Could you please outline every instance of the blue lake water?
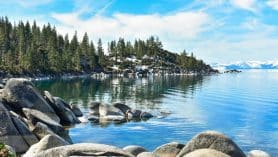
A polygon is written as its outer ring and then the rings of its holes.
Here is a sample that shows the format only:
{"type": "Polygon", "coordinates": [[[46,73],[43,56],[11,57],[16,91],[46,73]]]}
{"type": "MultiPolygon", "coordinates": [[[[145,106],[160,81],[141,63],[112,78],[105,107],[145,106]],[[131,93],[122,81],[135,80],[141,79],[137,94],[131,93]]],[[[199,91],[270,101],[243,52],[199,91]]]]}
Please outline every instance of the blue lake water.
{"type": "Polygon", "coordinates": [[[174,141],[185,143],[198,133],[207,130],[216,130],[224,133],[231,138],[246,152],[255,149],[260,149],[268,152],[274,156],[278,156],[278,70],[252,70],[237,74],[224,74],[209,76],[198,77],[172,76],[130,79],[126,78],[117,78],[101,80],[87,79],[61,80],[44,81],[35,83],[39,89],[50,91],[53,95],[61,97],[70,102],[78,102],[83,112],[87,114],[89,110],[86,104],[90,101],[99,101],[108,103],[119,102],[123,102],[132,107],[148,111],[158,116],[162,112],[170,112],[171,114],[161,117],[154,118],[147,121],[101,125],[90,123],[77,125],[70,129],[70,135],[75,143],[82,142],[90,142],[107,144],[111,144],[119,147],[123,147],[129,145],[141,145],[151,151],[160,145],[174,141]]]}

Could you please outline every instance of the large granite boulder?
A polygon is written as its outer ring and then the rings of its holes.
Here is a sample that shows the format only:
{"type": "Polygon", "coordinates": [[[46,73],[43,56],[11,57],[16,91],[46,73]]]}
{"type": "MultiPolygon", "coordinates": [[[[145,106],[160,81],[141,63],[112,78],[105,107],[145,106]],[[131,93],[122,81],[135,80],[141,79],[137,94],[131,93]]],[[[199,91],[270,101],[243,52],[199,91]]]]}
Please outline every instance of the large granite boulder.
{"type": "Polygon", "coordinates": [[[4,89],[2,91],[1,96],[10,106],[16,110],[21,111],[22,108],[28,108],[40,111],[51,117],[57,122],[59,123],[60,121],[59,117],[58,117],[53,109],[47,102],[40,93],[40,92],[36,90],[31,82],[26,79],[23,79],[13,78],[8,80],[6,85],[4,89]]]}
{"type": "Polygon", "coordinates": [[[61,146],[69,145],[69,143],[65,141],[65,140],[60,137],[56,135],[48,135],[43,138],[37,143],[31,146],[27,152],[22,156],[25,157],[33,157],[40,153],[48,149],[61,146]]]}
{"type": "Polygon", "coordinates": [[[127,146],[123,148],[123,150],[132,154],[135,156],[136,156],[141,153],[143,152],[147,152],[148,151],[144,148],[140,146],[132,145],[128,146],[127,146]]]}
{"type": "Polygon", "coordinates": [[[157,148],[153,151],[153,155],[154,154],[160,157],[176,157],[176,156],[181,150],[184,146],[183,144],[180,144],[176,142],[170,142],[172,143],[168,143],[161,146],[157,148]]]}
{"type": "Polygon", "coordinates": [[[28,127],[23,121],[16,117],[12,116],[12,118],[11,116],[12,120],[20,134],[28,145],[30,146],[38,142],[39,141],[37,137],[30,131],[28,127]]]}
{"type": "Polygon", "coordinates": [[[43,123],[39,122],[37,122],[33,130],[31,131],[40,139],[41,139],[47,135],[55,135],[55,134],[48,126],[43,123]]]}
{"type": "Polygon", "coordinates": [[[33,130],[31,131],[40,139],[41,139],[47,135],[56,135],[56,134],[63,138],[63,139],[69,143],[73,143],[69,135],[67,130],[60,131],[55,133],[55,132],[51,130],[48,126],[43,123],[39,122],[37,122],[33,130]]]}
{"type": "Polygon", "coordinates": [[[55,103],[53,104],[52,105],[52,106],[55,110],[56,114],[60,117],[61,121],[61,124],[66,125],[70,125],[78,123],[80,123],[80,122],[73,112],[71,110],[69,107],[70,107],[64,100],[58,97],[54,97],[54,99],[55,103]]]}
{"type": "Polygon", "coordinates": [[[56,120],[55,122],[55,118],[49,116],[45,113],[37,110],[26,108],[22,108],[23,112],[28,119],[35,125],[37,122],[41,122],[45,124],[55,132],[59,132],[64,130],[64,129],[56,120]]]}
{"type": "Polygon", "coordinates": [[[213,149],[221,152],[231,156],[232,157],[245,157],[245,155],[241,149],[229,138],[224,135],[224,134],[214,131],[207,131],[199,134],[192,138],[180,152],[178,155],[178,157],[184,156],[185,155],[189,153],[198,149],[208,148],[209,149],[213,149]]]}
{"type": "Polygon", "coordinates": [[[230,157],[230,156],[219,151],[212,149],[198,149],[185,155],[182,157],[230,157]]]}
{"type": "Polygon", "coordinates": [[[248,153],[248,157],[271,157],[268,153],[260,150],[253,150],[249,152],[248,153]]]}
{"type": "Polygon", "coordinates": [[[17,153],[21,153],[25,152],[28,148],[29,146],[25,141],[18,131],[11,118],[9,113],[2,103],[0,101],[0,142],[3,143],[4,143],[14,148],[17,153]]]}
{"type": "Polygon", "coordinates": [[[151,152],[143,152],[139,154],[138,153],[137,157],[160,157],[156,155],[151,152]]]}
{"type": "Polygon", "coordinates": [[[59,157],[78,156],[116,156],[129,157],[133,157],[135,156],[119,148],[112,146],[100,144],[84,143],[79,143],[81,144],[76,144],[58,147],[50,149],[47,150],[36,155],[36,157],[44,157],[55,156],[59,157]]]}

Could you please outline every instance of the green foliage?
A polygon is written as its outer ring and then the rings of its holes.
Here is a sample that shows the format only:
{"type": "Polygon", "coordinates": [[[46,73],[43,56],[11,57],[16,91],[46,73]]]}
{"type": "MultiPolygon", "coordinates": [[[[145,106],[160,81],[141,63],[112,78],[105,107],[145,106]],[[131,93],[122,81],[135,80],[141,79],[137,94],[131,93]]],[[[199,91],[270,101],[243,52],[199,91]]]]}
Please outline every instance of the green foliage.
{"type": "Polygon", "coordinates": [[[16,154],[13,154],[6,148],[4,143],[0,143],[0,157],[16,157],[16,154]]]}

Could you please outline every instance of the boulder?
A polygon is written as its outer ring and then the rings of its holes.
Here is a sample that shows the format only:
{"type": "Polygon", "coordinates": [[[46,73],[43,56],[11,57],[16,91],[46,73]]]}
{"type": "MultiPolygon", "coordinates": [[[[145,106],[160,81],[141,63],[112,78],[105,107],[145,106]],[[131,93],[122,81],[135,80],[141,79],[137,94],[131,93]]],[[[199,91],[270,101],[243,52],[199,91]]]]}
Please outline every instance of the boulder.
{"type": "Polygon", "coordinates": [[[55,103],[50,105],[54,108],[54,109],[56,113],[59,117],[61,121],[61,124],[66,125],[72,125],[77,123],[81,123],[80,122],[73,112],[72,112],[70,108],[67,107],[69,107],[65,101],[58,97],[54,97],[53,99],[55,103]]]}
{"type": "Polygon", "coordinates": [[[76,117],[82,117],[83,115],[83,114],[80,109],[77,105],[78,104],[70,104],[70,107],[72,108],[70,108],[72,112],[73,112],[76,117]]]}
{"type": "Polygon", "coordinates": [[[183,144],[180,144],[176,142],[170,142],[172,143],[168,143],[161,146],[157,148],[153,151],[153,155],[154,154],[160,157],[176,157],[176,156],[181,150],[184,146],[183,144]]]}
{"type": "Polygon", "coordinates": [[[39,122],[37,122],[33,130],[31,131],[40,139],[41,139],[47,135],[49,134],[53,135],[55,134],[48,126],[43,123],[39,122]]]}
{"type": "Polygon", "coordinates": [[[133,157],[135,156],[119,148],[112,146],[100,144],[86,143],[79,143],[81,144],[76,144],[64,146],[62,146],[50,149],[47,150],[36,155],[38,156],[35,157],[42,157],[57,156],[61,157],[76,156],[120,156],[129,157],[133,157]]]}
{"type": "Polygon", "coordinates": [[[28,151],[22,156],[25,157],[33,157],[42,152],[48,149],[61,146],[69,145],[69,143],[65,141],[65,140],[60,137],[56,135],[48,135],[43,138],[37,143],[30,147],[28,151]]]}
{"type": "Polygon", "coordinates": [[[58,104],[59,104],[69,109],[70,109],[70,106],[66,101],[59,97],[53,97],[56,103],[57,103],[58,100],[58,104]]]}
{"type": "Polygon", "coordinates": [[[55,101],[53,97],[50,92],[46,91],[44,91],[44,94],[45,98],[49,103],[54,104],[55,102],[55,101]]]}
{"type": "Polygon", "coordinates": [[[132,145],[128,146],[127,146],[123,148],[123,150],[132,154],[135,156],[136,156],[141,153],[143,152],[147,152],[148,151],[144,148],[140,146],[132,145]]]}
{"type": "Polygon", "coordinates": [[[23,108],[23,112],[28,119],[35,125],[37,122],[41,122],[45,124],[50,128],[56,133],[64,130],[64,129],[57,121],[56,122],[54,118],[50,117],[46,114],[37,110],[25,108],[23,108]]]}
{"type": "Polygon", "coordinates": [[[213,149],[221,152],[231,156],[232,157],[245,157],[245,155],[241,149],[229,138],[224,135],[224,134],[214,131],[207,131],[199,134],[192,138],[180,152],[178,155],[178,157],[184,156],[185,155],[195,150],[204,148],[213,149]]]}
{"type": "Polygon", "coordinates": [[[141,119],[149,119],[155,116],[153,116],[153,115],[147,112],[142,112],[140,116],[141,119]]]}
{"type": "Polygon", "coordinates": [[[90,114],[95,115],[99,115],[99,107],[101,103],[99,102],[89,102],[89,105],[88,105],[90,109],[90,114]]]}
{"type": "Polygon", "coordinates": [[[118,110],[121,110],[122,113],[125,114],[129,111],[133,110],[128,106],[122,103],[115,103],[114,102],[113,107],[120,109],[118,110]]]}
{"type": "Polygon", "coordinates": [[[56,132],[54,132],[46,125],[43,123],[40,122],[36,123],[36,124],[33,130],[31,131],[40,139],[41,139],[47,135],[49,134],[52,135],[56,135],[56,134],[63,138],[65,140],[69,143],[73,143],[69,135],[68,136],[68,132],[67,130],[63,130],[55,133],[56,132]]]}
{"type": "Polygon", "coordinates": [[[28,148],[29,146],[25,141],[18,131],[12,120],[9,113],[2,103],[0,101],[0,143],[4,143],[14,148],[17,153],[21,153],[25,152],[28,148]]]}
{"type": "Polygon", "coordinates": [[[160,157],[158,156],[157,156],[151,152],[143,152],[139,154],[138,153],[137,157],[160,157]]]}
{"type": "Polygon", "coordinates": [[[132,116],[137,119],[140,119],[141,117],[141,115],[142,111],[140,110],[132,110],[132,116]]]}
{"type": "Polygon", "coordinates": [[[107,104],[100,104],[99,107],[99,115],[102,117],[109,116],[113,116],[111,115],[116,116],[124,116],[124,114],[119,109],[107,104]]]}
{"type": "Polygon", "coordinates": [[[212,149],[198,149],[185,155],[182,157],[230,157],[230,156],[219,151],[212,149]]]}
{"type": "Polygon", "coordinates": [[[47,102],[40,93],[36,90],[31,82],[26,79],[23,79],[13,78],[8,80],[6,85],[1,94],[2,98],[12,107],[16,110],[21,111],[22,108],[28,108],[37,110],[43,112],[50,117],[52,117],[55,121],[59,123],[60,121],[59,117],[58,117],[53,109],[47,102]]]}
{"type": "Polygon", "coordinates": [[[35,135],[31,132],[26,124],[22,121],[16,117],[12,116],[12,120],[13,122],[20,134],[28,145],[30,146],[38,142],[39,141],[35,135]]]}
{"type": "Polygon", "coordinates": [[[6,86],[4,84],[0,83],[0,89],[2,89],[6,86]]]}
{"type": "Polygon", "coordinates": [[[249,152],[248,153],[248,157],[271,157],[268,153],[260,150],[253,150],[249,152]]]}

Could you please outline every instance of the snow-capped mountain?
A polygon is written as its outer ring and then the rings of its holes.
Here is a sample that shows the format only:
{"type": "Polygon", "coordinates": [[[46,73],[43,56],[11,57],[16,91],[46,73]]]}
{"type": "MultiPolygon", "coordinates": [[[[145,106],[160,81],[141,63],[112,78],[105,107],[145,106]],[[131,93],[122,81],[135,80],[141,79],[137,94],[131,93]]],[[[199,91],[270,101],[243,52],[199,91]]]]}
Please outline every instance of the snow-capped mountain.
{"type": "Polygon", "coordinates": [[[242,62],[244,61],[240,61],[229,64],[222,64],[214,63],[210,65],[215,69],[222,70],[241,69],[278,69],[278,61],[269,61],[265,62],[259,61],[250,61],[242,62]]]}

